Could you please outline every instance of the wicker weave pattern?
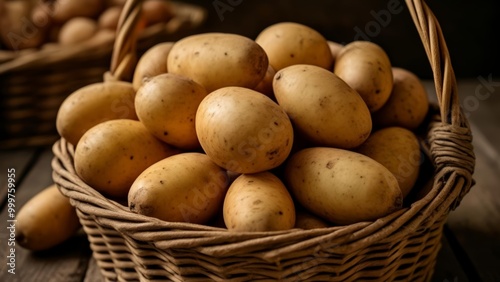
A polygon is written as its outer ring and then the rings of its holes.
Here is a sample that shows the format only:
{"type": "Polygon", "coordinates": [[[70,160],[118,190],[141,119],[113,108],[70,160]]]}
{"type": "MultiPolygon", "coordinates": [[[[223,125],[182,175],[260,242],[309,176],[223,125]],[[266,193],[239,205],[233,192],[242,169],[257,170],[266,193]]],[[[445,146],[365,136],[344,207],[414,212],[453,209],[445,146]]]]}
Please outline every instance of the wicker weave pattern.
{"type": "MultiPolygon", "coordinates": [[[[435,115],[429,125],[426,141],[422,144],[429,153],[434,169],[434,174],[429,183],[433,187],[425,196],[408,207],[372,222],[363,222],[346,226],[309,230],[292,230],[276,232],[249,232],[233,233],[221,228],[183,223],[166,222],[132,213],[125,206],[105,198],[76,176],[73,161],[74,148],[63,139],[54,144],[53,177],[63,193],[69,197],[73,205],[77,208],[80,219],[89,238],[94,255],[107,281],[225,281],[354,281],[361,280],[384,281],[427,281],[431,279],[437,254],[439,250],[443,226],[449,212],[457,206],[473,184],[474,157],[469,126],[460,109],[456,91],[456,83],[445,42],[438,24],[429,8],[419,0],[406,0],[429,57],[434,73],[439,104],[435,115]]],[[[133,43],[128,42],[133,26],[124,24],[124,40],[115,44],[116,60],[114,65],[127,64],[127,53],[133,51],[133,43]]],[[[109,79],[118,79],[125,74],[127,67],[117,67],[108,74],[109,79]]],[[[132,15],[138,1],[130,0],[128,15],[132,15]]]]}

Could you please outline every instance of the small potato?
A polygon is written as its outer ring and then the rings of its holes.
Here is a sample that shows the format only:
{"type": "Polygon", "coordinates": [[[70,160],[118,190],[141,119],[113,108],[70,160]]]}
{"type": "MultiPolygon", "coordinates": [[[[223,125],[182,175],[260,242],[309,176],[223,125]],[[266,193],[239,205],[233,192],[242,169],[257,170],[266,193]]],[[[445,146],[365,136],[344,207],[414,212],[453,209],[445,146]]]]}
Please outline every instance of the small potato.
{"type": "Polygon", "coordinates": [[[302,150],[292,156],[287,163],[285,174],[286,183],[294,197],[301,205],[314,214],[335,224],[344,225],[365,221],[375,220],[401,208],[403,200],[402,194],[395,176],[385,167],[371,158],[355,152],[334,148],[316,147],[302,150]]]}
{"type": "Polygon", "coordinates": [[[333,61],[335,62],[338,55],[344,46],[342,44],[335,42],[331,41],[327,41],[331,52],[332,53],[333,61]]]}
{"type": "Polygon", "coordinates": [[[272,84],[273,84],[273,80],[274,76],[276,73],[274,69],[273,69],[271,65],[269,65],[268,69],[264,77],[261,81],[261,82],[253,89],[265,95],[274,100],[275,100],[272,84]]]}
{"type": "Polygon", "coordinates": [[[59,33],[58,42],[63,45],[73,45],[87,41],[91,38],[96,34],[98,30],[98,26],[96,21],[92,19],[83,17],[76,17],[66,22],[61,28],[59,33]]]}
{"type": "Polygon", "coordinates": [[[426,90],[419,78],[414,74],[407,70],[400,68],[393,68],[394,86],[390,98],[383,107],[372,115],[374,124],[381,127],[396,126],[400,126],[412,130],[417,128],[424,120],[429,108],[429,103],[426,90]]]}
{"type": "Polygon", "coordinates": [[[393,79],[391,67],[391,63],[388,56],[382,48],[374,43],[367,41],[355,41],[343,47],[337,56],[334,68],[334,73],[360,94],[371,112],[379,110],[388,100],[392,90],[393,84],[393,79]]]}
{"type": "Polygon", "coordinates": [[[84,1],[66,0],[58,0],[53,2],[53,6],[52,17],[55,23],[62,24],[73,18],[77,17],[81,17],[96,18],[101,12],[104,8],[104,0],[88,0],[84,1]]]}
{"type": "Polygon", "coordinates": [[[18,51],[24,49],[40,47],[44,42],[49,24],[36,25],[31,19],[31,4],[27,1],[1,1],[3,6],[3,11],[0,15],[0,46],[11,50],[18,51]]]}
{"type": "Polygon", "coordinates": [[[166,143],[182,149],[192,150],[200,147],[195,127],[195,118],[198,107],[207,94],[206,90],[203,87],[187,77],[167,73],[153,77],[145,82],[142,87],[138,90],[135,100],[135,106],[137,115],[139,119],[153,135],[166,143]]]}
{"type": "Polygon", "coordinates": [[[100,29],[109,29],[115,31],[117,30],[117,28],[119,20],[123,7],[119,6],[112,6],[108,8],[99,16],[98,21],[98,25],[100,29]]]}
{"type": "Polygon", "coordinates": [[[359,94],[333,73],[320,67],[309,65],[294,65],[278,71],[274,78],[273,87],[276,99],[290,117],[296,130],[317,145],[341,148],[353,148],[358,146],[368,138],[372,128],[371,116],[369,111],[359,94]]]}
{"type": "Polygon", "coordinates": [[[46,250],[62,243],[75,234],[81,226],[74,207],[70,203],[69,199],[60,193],[56,185],[54,184],[49,186],[37,194],[22,206],[16,217],[16,223],[15,234],[17,243],[22,247],[29,250],[36,251],[46,250]]]}
{"type": "Polygon", "coordinates": [[[396,177],[404,198],[407,196],[415,184],[417,180],[419,172],[419,168],[422,162],[421,157],[420,146],[417,138],[413,132],[401,127],[387,127],[379,130],[373,133],[356,151],[373,159],[385,166],[396,177]]]}
{"type": "Polygon", "coordinates": [[[277,71],[289,66],[297,64],[306,64],[315,65],[327,69],[332,69],[333,58],[326,39],[317,31],[307,26],[301,24],[290,22],[283,22],[269,26],[260,33],[255,40],[265,51],[269,58],[269,64],[277,71]]]}
{"type": "Polygon", "coordinates": [[[226,171],[219,167],[205,154],[197,153],[182,153],[162,160],[149,167],[139,175],[132,185],[128,197],[129,207],[131,211],[163,220],[173,222],[187,222],[201,224],[205,224],[216,216],[221,209],[228,186],[228,177],[226,171]]]}
{"type": "Polygon", "coordinates": [[[224,200],[223,209],[224,223],[230,231],[247,232],[254,232],[286,230],[294,227],[295,223],[295,209],[293,201],[289,193],[284,185],[279,178],[268,172],[264,172],[250,175],[244,174],[238,177],[231,185],[224,200]]]}
{"type": "Polygon", "coordinates": [[[149,0],[143,2],[142,9],[142,14],[146,21],[147,26],[153,25],[159,23],[165,23],[169,21],[173,16],[173,11],[170,2],[167,0],[149,0]]]}
{"type": "Polygon", "coordinates": [[[314,215],[303,209],[297,209],[296,214],[296,218],[295,227],[301,229],[309,230],[311,229],[322,228],[326,228],[332,226],[332,225],[320,218],[314,215]]]}
{"type": "Polygon", "coordinates": [[[82,135],[90,128],[104,121],[115,119],[127,119],[138,120],[134,106],[135,92],[132,87],[131,83],[118,81],[110,81],[91,84],[83,87],[75,91],[64,100],[59,109],[56,120],[56,125],[59,135],[64,138],[70,143],[76,146],[82,135]]]}
{"type": "Polygon", "coordinates": [[[224,168],[239,173],[254,173],[269,170],[278,166],[285,161],[291,150],[293,142],[293,130],[292,125],[285,111],[268,97],[256,91],[240,87],[225,87],[210,93],[201,103],[197,111],[195,121],[196,130],[199,141],[205,153],[213,159],[215,163],[224,168]]]}
{"type": "Polygon", "coordinates": [[[168,72],[167,65],[167,59],[170,52],[175,42],[164,42],[155,45],[146,51],[141,57],[138,62],[134,73],[133,80],[133,88],[137,91],[144,81],[144,80],[155,76],[161,74],[168,72]]]}
{"type": "Polygon", "coordinates": [[[154,137],[139,121],[122,119],[105,121],[97,125],[88,130],[82,137],[76,148],[74,159],[76,173],[87,184],[106,196],[119,198],[126,197],[132,184],[139,175],[147,168],[153,164],[178,152],[172,148],[154,137]]]}
{"type": "Polygon", "coordinates": [[[216,33],[206,33],[188,36],[175,43],[171,50],[167,60],[167,67],[169,72],[189,77],[206,88],[208,93],[220,88],[230,86],[238,86],[252,89],[263,79],[268,69],[268,60],[265,51],[257,44],[252,40],[246,37],[234,34],[216,33]]]}

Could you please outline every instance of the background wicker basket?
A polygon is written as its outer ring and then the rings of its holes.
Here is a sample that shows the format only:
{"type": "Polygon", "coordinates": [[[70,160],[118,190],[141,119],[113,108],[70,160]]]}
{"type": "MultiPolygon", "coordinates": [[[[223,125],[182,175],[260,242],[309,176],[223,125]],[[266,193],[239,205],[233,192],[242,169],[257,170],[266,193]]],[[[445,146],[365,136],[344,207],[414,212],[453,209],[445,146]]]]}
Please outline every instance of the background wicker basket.
{"type": "MultiPolygon", "coordinates": [[[[2,122],[0,126],[0,149],[7,149],[31,146],[51,145],[59,138],[55,126],[55,120],[59,106],[65,98],[75,90],[92,83],[102,81],[102,75],[110,69],[110,64],[113,47],[113,39],[105,41],[92,42],[76,46],[45,49],[2,52],[0,56],[0,118],[2,122]]],[[[156,24],[145,29],[137,40],[137,54],[139,55],[157,43],[167,41],[174,41],[191,33],[202,24],[206,17],[206,11],[200,7],[179,2],[172,2],[174,17],[165,24],[156,24]]]]}
{"type": "MultiPolygon", "coordinates": [[[[54,144],[53,177],[63,194],[69,197],[76,208],[101,272],[107,281],[157,281],[161,280],[184,281],[261,281],[265,280],[300,281],[355,281],[360,280],[383,281],[427,281],[431,279],[437,254],[439,250],[444,224],[450,211],[456,207],[473,184],[472,175],[476,163],[471,143],[472,138],[468,123],[459,106],[456,83],[445,42],[437,21],[427,5],[420,0],[406,0],[407,5],[419,32],[433,70],[438,101],[432,118],[428,120],[428,130],[422,143],[431,163],[427,194],[421,199],[411,203],[401,210],[372,222],[362,222],[352,225],[310,230],[292,230],[276,232],[229,232],[225,229],[194,224],[166,222],[132,213],[125,206],[104,197],[76,176],[73,161],[74,148],[63,139],[54,144]]],[[[134,39],[130,37],[130,26],[123,25],[121,31],[124,41],[116,46],[113,66],[107,79],[118,79],[125,74],[119,72],[127,67],[118,67],[121,63],[126,65],[128,60],[124,59],[134,51],[125,41],[134,39]]],[[[129,0],[127,14],[131,23],[134,11],[139,8],[139,1],[129,0]]]]}

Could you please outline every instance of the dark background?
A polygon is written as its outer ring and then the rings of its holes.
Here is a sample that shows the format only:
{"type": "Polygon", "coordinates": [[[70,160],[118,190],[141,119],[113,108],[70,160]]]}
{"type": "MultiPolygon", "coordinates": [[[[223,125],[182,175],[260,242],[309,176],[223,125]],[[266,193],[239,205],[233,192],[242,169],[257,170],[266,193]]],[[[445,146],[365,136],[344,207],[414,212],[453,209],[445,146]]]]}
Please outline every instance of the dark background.
{"type": "MultiPolygon", "coordinates": [[[[383,10],[387,10],[387,6],[390,1],[397,2],[403,8],[402,12],[391,15],[391,19],[385,27],[381,27],[379,35],[369,36],[370,41],[377,43],[385,49],[391,59],[393,65],[410,69],[422,78],[431,78],[432,75],[426,55],[404,0],[343,0],[339,1],[317,0],[277,0],[273,1],[253,0],[187,0],[187,2],[205,7],[208,13],[208,19],[202,31],[214,31],[235,33],[255,38],[260,31],[271,24],[283,21],[294,21],[310,26],[324,35],[327,39],[341,43],[347,43],[353,41],[357,33],[355,29],[364,30],[370,22],[376,21],[373,12],[378,13],[383,10]],[[229,9],[223,12],[225,4],[229,9]]],[[[497,38],[500,34],[495,18],[500,13],[498,0],[469,1],[436,0],[427,2],[440,22],[450,53],[457,78],[474,78],[478,76],[500,75],[500,62],[498,52],[500,48],[497,38]]]]}

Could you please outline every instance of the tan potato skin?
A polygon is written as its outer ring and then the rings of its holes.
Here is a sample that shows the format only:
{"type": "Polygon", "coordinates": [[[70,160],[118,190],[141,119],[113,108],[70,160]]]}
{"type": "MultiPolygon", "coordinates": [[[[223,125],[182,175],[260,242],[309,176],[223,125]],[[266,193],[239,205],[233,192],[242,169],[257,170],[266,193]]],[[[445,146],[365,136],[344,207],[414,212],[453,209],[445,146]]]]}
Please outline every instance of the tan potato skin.
{"type": "Polygon", "coordinates": [[[16,240],[18,244],[24,248],[34,251],[39,251],[49,249],[64,242],[76,233],[81,226],[74,207],[70,203],[69,199],[60,193],[56,185],[54,184],[49,186],[37,194],[22,206],[16,217],[16,240]]]}
{"type": "Polygon", "coordinates": [[[385,166],[396,177],[404,198],[407,196],[415,184],[419,174],[419,169],[422,162],[419,141],[413,132],[407,129],[400,127],[387,127],[379,130],[373,133],[356,151],[373,159],[385,166]]]}
{"type": "Polygon", "coordinates": [[[333,60],[335,62],[338,55],[344,46],[344,45],[341,44],[333,41],[327,41],[328,43],[328,45],[332,54],[333,60]]]}
{"type": "Polygon", "coordinates": [[[344,225],[365,221],[375,220],[401,208],[403,198],[396,179],[393,174],[382,165],[369,157],[350,151],[340,149],[321,147],[316,147],[303,150],[293,155],[287,163],[285,174],[286,183],[294,197],[301,205],[314,214],[335,224],[344,225]]]}
{"type": "Polygon", "coordinates": [[[263,79],[268,68],[268,59],[264,50],[252,40],[246,37],[234,34],[218,33],[205,33],[186,37],[176,42],[169,54],[167,61],[167,67],[170,73],[182,75],[189,77],[206,88],[209,93],[220,88],[230,86],[238,86],[252,89],[263,79]]]}
{"type": "Polygon", "coordinates": [[[264,77],[261,81],[254,89],[255,90],[267,96],[273,100],[275,100],[273,88],[273,82],[274,76],[276,73],[272,66],[270,64],[266,73],[264,77]]]}
{"type": "Polygon", "coordinates": [[[296,130],[317,145],[321,145],[340,148],[354,148],[363,143],[368,137],[372,128],[371,114],[359,94],[333,73],[320,67],[309,65],[294,65],[277,72],[274,78],[273,87],[276,99],[290,117],[296,130]]]}
{"type": "Polygon", "coordinates": [[[195,120],[196,130],[199,141],[206,154],[212,158],[219,166],[237,173],[256,173],[272,169],[283,163],[290,153],[293,143],[293,129],[290,121],[284,110],[269,98],[262,94],[253,90],[239,87],[225,87],[209,94],[201,103],[198,109],[195,120]]]}
{"type": "Polygon", "coordinates": [[[238,177],[231,185],[224,200],[223,213],[225,224],[230,231],[247,232],[270,231],[285,230],[293,228],[295,224],[295,209],[293,201],[289,193],[284,185],[279,178],[268,172],[263,172],[249,175],[245,174],[238,177]]]}
{"type": "Polygon", "coordinates": [[[102,193],[106,196],[119,198],[126,197],[131,186],[135,179],[147,168],[158,161],[177,153],[178,151],[154,137],[139,121],[120,119],[103,122],[97,125],[88,130],[82,137],[76,148],[74,159],[76,173],[83,181],[93,188],[102,193]]]}
{"type": "Polygon", "coordinates": [[[142,55],[137,64],[133,77],[133,86],[136,91],[141,87],[145,79],[148,79],[161,74],[168,73],[167,62],[168,55],[170,52],[175,42],[164,42],[155,45],[149,49],[142,55]]]}
{"type": "Polygon", "coordinates": [[[380,127],[399,126],[412,130],[417,128],[422,123],[426,116],[429,108],[429,104],[427,92],[421,81],[416,75],[409,71],[401,68],[392,68],[394,80],[394,86],[390,98],[382,108],[373,114],[373,123],[380,127]]]}
{"type": "Polygon", "coordinates": [[[326,39],[317,31],[307,26],[298,23],[288,22],[282,22],[270,26],[266,28],[259,34],[255,40],[258,44],[264,48],[269,58],[270,65],[277,71],[289,66],[297,64],[308,64],[318,66],[327,69],[331,69],[333,58],[326,39]]]}
{"type": "Polygon", "coordinates": [[[367,41],[355,41],[344,46],[339,53],[336,58],[334,69],[334,73],[360,94],[372,113],[378,110],[388,101],[393,85],[393,80],[391,67],[391,63],[388,56],[382,48],[374,43],[367,41]]]}
{"type": "Polygon", "coordinates": [[[105,8],[105,4],[103,0],[89,0],[85,1],[65,0],[59,0],[54,2],[54,7],[52,11],[52,17],[54,21],[59,24],[62,24],[75,17],[85,17],[94,18],[98,16],[101,11],[105,8]]]}
{"type": "Polygon", "coordinates": [[[83,87],[75,91],[64,100],[59,109],[56,120],[56,125],[58,133],[70,143],[76,146],[82,135],[90,128],[104,121],[115,119],[127,119],[138,120],[136,113],[134,104],[135,94],[131,83],[125,82],[115,81],[113,82],[104,82],[91,84],[83,87]]]}
{"type": "Polygon", "coordinates": [[[139,175],[132,185],[128,196],[129,208],[134,212],[172,222],[187,222],[201,224],[205,224],[216,216],[221,209],[222,205],[229,183],[226,171],[219,167],[207,156],[201,153],[181,153],[158,162],[152,165],[139,175]]]}
{"type": "Polygon", "coordinates": [[[76,17],[67,21],[61,28],[58,38],[58,42],[62,45],[73,45],[85,42],[92,38],[96,34],[98,30],[98,25],[96,21],[92,19],[84,17],[76,17]]]}
{"type": "Polygon", "coordinates": [[[135,103],[136,112],[140,120],[153,135],[164,142],[179,148],[189,150],[193,150],[200,147],[195,127],[195,118],[198,107],[202,100],[206,97],[207,93],[203,87],[187,77],[167,73],[155,76],[146,81],[136,94],[135,103]]]}
{"type": "Polygon", "coordinates": [[[324,220],[302,209],[296,211],[296,217],[295,228],[297,228],[307,230],[319,228],[325,228],[333,226],[324,220]]]}

